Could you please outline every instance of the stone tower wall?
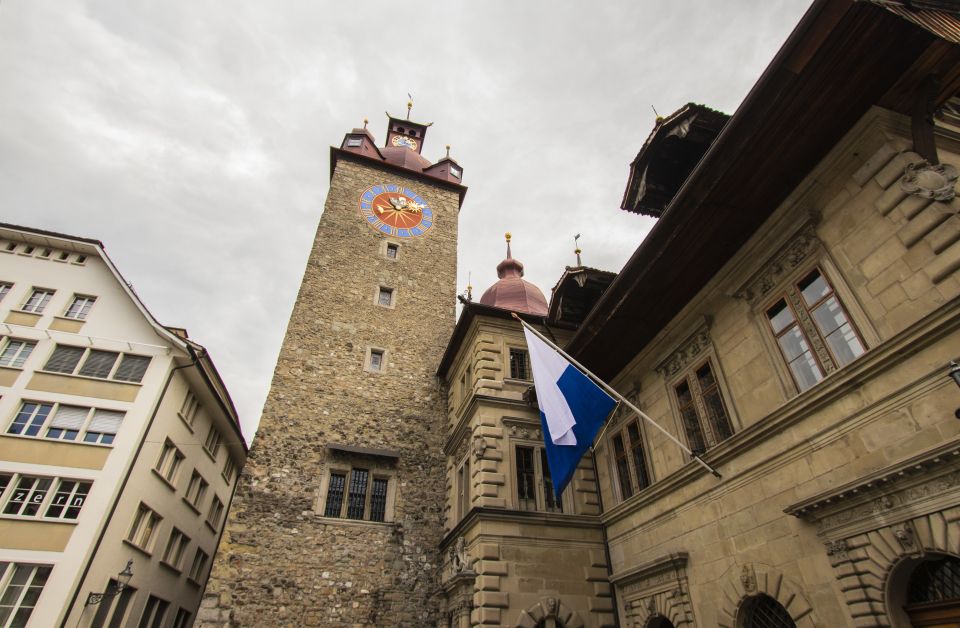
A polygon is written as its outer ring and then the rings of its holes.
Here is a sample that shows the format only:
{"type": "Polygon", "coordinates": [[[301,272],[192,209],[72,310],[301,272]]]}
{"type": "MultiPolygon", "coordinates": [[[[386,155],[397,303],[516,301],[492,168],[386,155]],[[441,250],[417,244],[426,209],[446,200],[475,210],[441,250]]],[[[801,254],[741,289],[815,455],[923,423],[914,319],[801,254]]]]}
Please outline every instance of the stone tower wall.
{"type": "MultiPolygon", "coordinates": [[[[343,156],[337,164],[299,294],[291,316],[262,418],[212,571],[197,626],[321,626],[433,625],[437,621],[437,548],[443,532],[445,401],[435,372],[454,326],[458,192],[399,175],[343,156]],[[393,523],[358,522],[323,517],[322,493],[329,465],[343,455],[327,449],[330,443],[396,451],[400,459],[386,465],[394,475],[393,523]],[[434,211],[434,228],[420,238],[389,240],[401,244],[397,260],[386,259],[384,238],[361,221],[357,199],[371,184],[397,183],[419,192],[434,211]],[[363,369],[369,347],[386,350],[384,373],[373,373],[363,369]],[[378,285],[394,288],[395,308],[386,308],[375,303],[378,285]]],[[[357,456],[357,466],[380,466],[386,462],[357,456]]]]}

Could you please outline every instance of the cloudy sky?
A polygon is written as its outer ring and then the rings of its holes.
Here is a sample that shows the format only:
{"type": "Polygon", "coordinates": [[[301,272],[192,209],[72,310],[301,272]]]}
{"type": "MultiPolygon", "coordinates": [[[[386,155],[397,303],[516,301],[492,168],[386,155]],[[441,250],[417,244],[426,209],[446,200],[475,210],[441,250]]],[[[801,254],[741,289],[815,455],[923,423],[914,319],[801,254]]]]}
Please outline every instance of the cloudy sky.
{"type": "Polygon", "coordinates": [[[591,3],[546,1],[357,2],[210,0],[0,0],[0,217],[2,221],[100,239],[120,269],[161,323],[184,327],[211,352],[238,406],[248,440],[256,425],[328,187],[329,148],[366,117],[380,144],[385,134],[385,110],[403,115],[408,92],[414,96],[413,120],[434,122],[422,152],[435,162],[449,143],[470,189],[460,217],[459,292],[471,272],[476,295],[496,280],[495,267],[504,254],[503,232],[513,232],[513,253],[526,264],[527,278],[548,293],[566,265],[573,263],[573,235],[580,232],[585,264],[618,271],[651,227],[651,220],[618,210],[630,162],[655,122],[652,108],[666,115],[692,100],[732,113],[798,21],[810,1],[609,0],[591,3]]]}

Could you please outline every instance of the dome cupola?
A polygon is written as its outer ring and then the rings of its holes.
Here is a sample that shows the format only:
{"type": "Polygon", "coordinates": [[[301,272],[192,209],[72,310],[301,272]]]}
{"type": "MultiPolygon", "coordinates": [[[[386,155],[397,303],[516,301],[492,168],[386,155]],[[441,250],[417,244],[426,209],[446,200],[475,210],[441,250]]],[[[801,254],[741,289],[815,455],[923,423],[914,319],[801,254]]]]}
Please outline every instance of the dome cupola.
{"type": "Polygon", "coordinates": [[[499,279],[495,284],[485,291],[480,300],[480,304],[493,306],[518,312],[544,316],[547,316],[547,302],[541,290],[531,283],[523,280],[524,266],[520,261],[512,258],[510,245],[511,235],[506,233],[507,251],[506,258],[497,265],[497,272],[499,279]]]}

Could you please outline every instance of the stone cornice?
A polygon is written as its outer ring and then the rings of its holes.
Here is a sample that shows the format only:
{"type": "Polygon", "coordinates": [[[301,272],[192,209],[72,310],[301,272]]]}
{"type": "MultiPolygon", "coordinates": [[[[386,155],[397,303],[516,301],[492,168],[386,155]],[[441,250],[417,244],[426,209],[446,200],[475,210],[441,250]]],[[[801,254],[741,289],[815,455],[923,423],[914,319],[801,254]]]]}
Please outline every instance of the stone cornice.
{"type": "Polygon", "coordinates": [[[477,524],[484,522],[503,522],[523,525],[550,526],[560,528],[591,528],[599,530],[602,526],[599,517],[592,515],[561,514],[531,511],[523,511],[484,507],[474,507],[467,514],[455,527],[445,534],[439,545],[441,552],[445,551],[457,537],[464,535],[465,531],[477,524]]]}
{"type": "MultiPolygon", "coordinates": [[[[857,389],[863,382],[885,372],[911,355],[919,352],[950,333],[960,329],[960,297],[953,299],[935,311],[842,369],[830,375],[815,386],[789,400],[773,412],[738,432],[703,455],[703,460],[715,468],[739,456],[770,437],[780,433],[826,406],[857,389]]],[[[648,507],[686,485],[711,476],[699,464],[691,460],[682,467],[604,513],[602,517],[605,525],[609,525],[648,507]]],[[[787,454],[786,450],[779,455],[771,457],[741,471],[739,477],[752,472],[787,454]]],[[[705,493],[712,492],[718,486],[714,483],[690,496],[690,501],[698,499],[705,493]]],[[[675,507],[651,517],[651,521],[671,514],[675,507]]],[[[720,485],[734,481],[733,477],[725,476],[720,485]]],[[[867,412],[870,408],[863,408],[857,415],[867,412]]],[[[790,450],[801,447],[801,442],[790,450]]],[[[915,381],[907,387],[916,386],[915,381]]],[[[885,400],[878,400],[874,406],[885,400]]]]}
{"type": "Polygon", "coordinates": [[[845,535],[863,525],[876,527],[871,520],[878,515],[887,520],[900,518],[896,516],[898,510],[909,510],[911,515],[923,502],[948,500],[947,506],[955,505],[957,490],[960,486],[960,440],[955,440],[939,447],[881,469],[843,485],[789,506],[784,512],[818,525],[820,532],[824,533],[840,528],[849,528],[845,535]]]}
{"type": "Polygon", "coordinates": [[[628,584],[637,580],[646,579],[663,572],[675,572],[685,567],[689,556],[688,552],[676,552],[667,554],[634,567],[611,575],[610,579],[613,584],[628,584]]]}

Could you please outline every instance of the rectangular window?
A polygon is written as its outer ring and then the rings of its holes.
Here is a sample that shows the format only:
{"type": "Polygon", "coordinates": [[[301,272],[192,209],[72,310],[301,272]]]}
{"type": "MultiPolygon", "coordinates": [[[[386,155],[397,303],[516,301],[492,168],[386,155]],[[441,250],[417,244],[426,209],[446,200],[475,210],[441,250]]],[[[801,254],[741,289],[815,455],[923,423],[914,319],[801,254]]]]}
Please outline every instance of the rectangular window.
{"type": "Polygon", "coordinates": [[[734,434],[732,426],[720,392],[711,362],[708,360],[685,375],[684,379],[674,385],[675,396],[683,427],[691,450],[696,454],[700,454],[734,434]]]}
{"type": "Polygon", "coordinates": [[[627,433],[631,451],[631,459],[633,466],[636,482],[639,490],[642,490],[650,485],[650,482],[639,424],[635,420],[627,426],[627,433]]]}
{"type": "Polygon", "coordinates": [[[30,312],[38,314],[42,313],[54,294],[53,290],[34,288],[26,302],[22,305],[21,310],[26,312],[30,312]]]}
{"type": "Polygon", "coordinates": [[[378,304],[384,306],[390,306],[392,303],[393,294],[393,290],[389,288],[380,287],[378,291],[378,304]]]}
{"type": "Polygon", "coordinates": [[[370,520],[380,522],[385,521],[388,480],[384,478],[373,478],[370,502],[370,520]]]}
{"type": "Polygon", "coordinates": [[[389,259],[397,259],[398,255],[399,246],[396,244],[388,243],[386,247],[386,257],[389,259]]]}
{"type": "Polygon", "coordinates": [[[380,350],[371,350],[370,357],[370,370],[375,371],[383,371],[383,362],[384,352],[380,350]]]}
{"type": "Polygon", "coordinates": [[[20,563],[0,562],[0,626],[13,628],[26,626],[52,570],[51,566],[20,563]]]}
{"type": "Polygon", "coordinates": [[[823,379],[826,374],[847,365],[865,352],[865,346],[829,282],[819,268],[815,268],[794,285],[766,311],[768,322],[799,390],[804,391],[823,379]],[[799,318],[794,312],[802,312],[799,318]]]}
{"type": "Polygon", "coordinates": [[[2,301],[5,296],[9,293],[13,286],[13,284],[8,282],[0,282],[0,301],[2,301]]]}
{"type": "Polygon", "coordinates": [[[6,433],[25,436],[38,437],[42,431],[45,438],[69,441],[81,440],[87,443],[112,444],[125,416],[123,412],[77,406],[48,404],[30,401],[23,401],[17,414],[6,433]]]}
{"type": "Polygon", "coordinates": [[[197,548],[194,558],[192,562],[188,577],[195,582],[202,583],[207,564],[209,557],[202,549],[197,548]]]}
{"type": "Polygon", "coordinates": [[[139,623],[137,628],[161,628],[169,605],[168,602],[152,595],[149,596],[139,623]]]}
{"type": "Polygon", "coordinates": [[[8,429],[8,433],[12,434],[28,436],[37,436],[42,426],[52,411],[54,405],[28,401],[23,401],[19,410],[13,421],[8,429]]]}
{"type": "Polygon", "coordinates": [[[196,415],[199,408],[199,404],[195,396],[191,391],[187,391],[183,402],[179,411],[179,416],[190,426],[192,426],[196,415]]]}
{"type": "Polygon", "coordinates": [[[545,449],[540,448],[540,467],[544,497],[544,502],[545,510],[549,512],[563,512],[562,497],[555,496],[554,489],[554,485],[552,479],[545,449]]]}
{"type": "Polygon", "coordinates": [[[449,171],[452,176],[458,179],[460,179],[462,174],[462,170],[460,168],[451,165],[449,171]]]}
{"type": "MultiPolygon", "coordinates": [[[[97,607],[97,611],[91,623],[91,628],[121,628],[125,625],[126,614],[137,591],[134,587],[127,585],[117,596],[104,598],[97,607]]],[[[115,590],[119,583],[114,579],[110,579],[105,590],[115,590]]]]}
{"type": "Polygon", "coordinates": [[[92,418],[85,431],[83,441],[89,443],[112,444],[122,424],[124,416],[123,412],[95,409],[92,418]]]}
{"type": "Polygon", "coordinates": [[[536,482],[534,464],[534,448],[525,446],[517,446],[515,451],[516,455],[517,486],[518,488],[518,505],[521,510],[537,510],[536,497],[536,482]]]}
{"type": "Polygon", "coordinates": [[[214,496],[208,512],[207,521],[214,529],[218,528],[224,508],[223,502],[216,496],[214,496]]]}
{"type": "Polygon", "coordinates": [[[348,497],[347,518],[354,519],[363,519],[366,499],[369,471],[365,469],[352,469],[348,497]]]}
{"type": "Polygon", "coordinates": [[[161,516],[144,504],[142,502],[139,506],[132,525],[128,534],[127,540],[142,549],[149,552],[158,525],[161,520],[161,516]]]}
{"type": "Polygon", "coordinates": [[[348,138],[347,141],[347,147],[360,147],[362,144],[362,139],[360,138],[348,138]]]}
{"type": "Polygon", "coordinates": [[[3,514],[33,517],[37,516],[53,482],[53,478],[21,476],[6,505],[3,510],[3,514]]]}
{"type": "Polygon", "coordinates": [[[8,338],[0,354],[0,366],[15,368],[21,368],[36,346],[36,342],[31,341],[8,338]]]}
{"type": "Polygon", "coordinates": [[[181,567],[181,563],[190,539],[181,531],[174,527],[171,531],[161,560],[179,571],[181,567]]]}
{"type": "Polygon", "coordinates": [[[137,383],[141,381],[151,358],[144,356],[128,354],[64,345],[58,345],[44,367],[44,371],[68,374],[77,374],[89,377],[137,383]],[[119,365],[114,373],[114,368],[118,363],[119,358],[119,365]]]}
{"type": "Polygon", "coordinates": [[[46,511],[45,517],[52,518],[76,520],[92,485],[92,482],[83,482],[71,480],[60,480],[52,501],[46,511]]]}
{"type": "Polygon", "coordinates": [[[343,503],[346,476],[341,473],[331,473],[329,481],[324,512],[324,516],[329,517],[340,517],[343,503]]]}
{"type": "Polygon", "coordinates": [[[229,484],[233,481],[236,470],[236,464],[232,456],[228,454],[226,458],[222,475],[225,481],[229,484]]]}
{"type": "Polygon", "coordinates": [[[85,320],[92,306],[96,300],[97,297],[80,295],[75,295],[72,301],[63,316],[66,318],[70,318],[78,320],[85,320]]]}
{"type": "Polygon", "coordinates": [[[522,510],[553,512],[563,512],[562,499],[557,498],[554,492],[554,486],[545,451],[542,447],[518,445],[514,448],[517,479],[517,490],[518,508],[522,510]]]}
{"type": "Polygon", "coordinates": [[[208,484],[199,473],[195,469],[192,473],[185,497],[186,501],[199,511],[200,506],[207,490],[208,484]]]}
{"type": "Polygon", "coordinates": [[[524,350],[511,348],[509,351],[510,373],[511,378],[515,379],[530,380],[528,351],[524,350]]]}
{"type": "Polygon", "coordinates": [[[462,519],[469,510],[470,496],[470,482],[471,484],[469,456],[467,457],[459,468],[457,476],[458,519],[462,519]]]}
{"type": "Polygon", "coordinates": [[[613,436],[614,458],[614,463],[616,468],[621,497],[626,500],[634,494],[630,477],[629,463],[626,449],[622,435],[618,433],[613,436]]]}
{"type": "Polygon", "coordinates": [[[211,457],[216,458],[221,442],[221,436],[218,430],[213,426],[211,426],[204,444],[204,449],[211,457]]]}
{"type": "Polygon", "coordinates": [[[171,628],[188,628],[190,620],[191,614],[190,612],[183,608],[179,608],[171,628]]]}
{"type": "Polygon", "coordinates": [[[164,443],[160,456],[154,469],[165,479],[170,483],[174,483],[176,476],[181,464],[185,457],[175,445],[168,439],[164,443]]]}

